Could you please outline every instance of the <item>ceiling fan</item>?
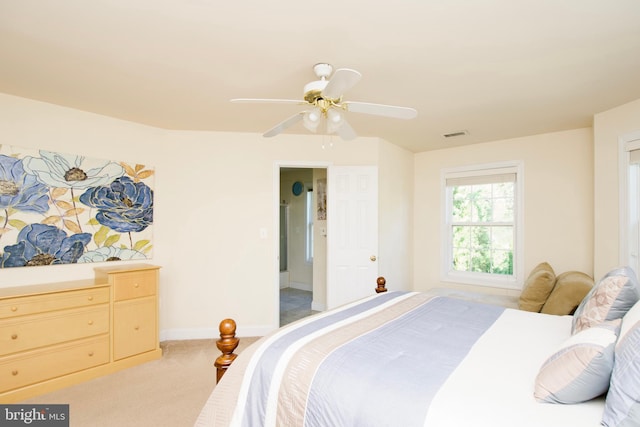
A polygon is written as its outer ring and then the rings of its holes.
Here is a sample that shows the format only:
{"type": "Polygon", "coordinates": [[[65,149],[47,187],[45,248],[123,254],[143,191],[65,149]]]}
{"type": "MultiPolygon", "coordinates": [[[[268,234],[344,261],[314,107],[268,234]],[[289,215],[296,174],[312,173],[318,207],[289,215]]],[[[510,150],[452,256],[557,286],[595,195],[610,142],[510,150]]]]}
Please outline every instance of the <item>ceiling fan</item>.
{"type": "Polygon", "coordinates": [[[313,66],[313,70],[318,79],[305,85],[303,100],[279,99],[263,99],[241,98],[232,99],[231,102],[238,103],[254,103],[295,104],[305,106],[305,109],[281,122],[263,134],[264,137],[272,137],[277,135],[301,120],[305,128],[312,132],[331,134],[335,133],[345,140],[350,140],[357,137],[356,133],[346,120],[345,113],[350,112],[367,114],[402,119],[411,119],[417,117],[417,110],[412,108],[363,102],[343,101],[343,94],[354,86],[361,79],[361,74],[356,70],[345,68],[341,68],[333,72],[333,66],[326,63],[319,63],[313,66]]]}

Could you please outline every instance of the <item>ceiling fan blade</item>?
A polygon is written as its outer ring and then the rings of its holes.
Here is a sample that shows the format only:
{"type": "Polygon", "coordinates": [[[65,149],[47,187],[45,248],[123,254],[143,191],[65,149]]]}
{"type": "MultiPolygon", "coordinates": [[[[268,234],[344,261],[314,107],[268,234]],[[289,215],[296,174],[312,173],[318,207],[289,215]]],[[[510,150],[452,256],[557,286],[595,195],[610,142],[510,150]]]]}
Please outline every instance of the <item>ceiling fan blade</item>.
{"type": "Polygon", "coordinates": [[[411,108],[362,102],[345,102],[341,104],[346,107],[347,111],[352,112],[376,115],[401,119],[411,119],[417,117],[417,110],[411,108]]]}
{"type": "Polygon", "coordinates": [[[352,69],[342,68],[335,71],[326,86],[322,91],[322,97],[329,99],[340,99],[344,93],[355,85],[360,79],[362,75],[357,71],[352,69]]]}
{"type": "Polygon", "coordinates": [[[304,105],[308,103],[306,101],[286,99],[265,99],[243,98],[235,98],[230,100],[233,103],[261,103],[284,104],[293,104],[304,105]]]}
{"type": "Polygon", "coordinates": [[[303,118],[304,112],[300,112],[283,121],[278,124],[263,134],[263,137],[272,137],[277,135],[289,127],[302,120],[303,118]]]}
{"type": "Polygon", "coordinates": [[[349,124],[345,119],[343,122],[337,130],[336,133],[344,140],[351,140],[356,139],[357,135],[355,131],[349,124]]]}

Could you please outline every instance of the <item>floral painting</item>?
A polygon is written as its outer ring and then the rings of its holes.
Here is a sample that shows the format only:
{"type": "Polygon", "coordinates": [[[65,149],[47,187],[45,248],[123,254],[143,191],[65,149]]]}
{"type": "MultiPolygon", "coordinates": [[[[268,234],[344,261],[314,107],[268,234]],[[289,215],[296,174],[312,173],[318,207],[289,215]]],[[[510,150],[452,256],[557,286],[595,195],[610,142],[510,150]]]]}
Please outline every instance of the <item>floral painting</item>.
{"type": "Polygon", "coordinates": [[[147,259],[151,258],[153,213],[153,184],[154,170],[144,165],[91,158],[42,150],[36,151],[0,145],[0,268],[147,259]]]}

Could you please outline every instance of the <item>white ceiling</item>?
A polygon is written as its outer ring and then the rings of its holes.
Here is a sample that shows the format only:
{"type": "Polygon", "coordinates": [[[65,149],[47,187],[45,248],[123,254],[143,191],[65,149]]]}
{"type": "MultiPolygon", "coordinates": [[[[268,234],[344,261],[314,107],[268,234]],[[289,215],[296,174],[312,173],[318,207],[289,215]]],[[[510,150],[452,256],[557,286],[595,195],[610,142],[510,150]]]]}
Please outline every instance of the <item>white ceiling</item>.
{"type": "MultiPolygon", "coordinates": [[[[343,99],[415,107],[419,118],[408,121],[350,113],[348,120],[360,136],[377,136],[416,152],[453,146],[591,126],[594,114],[640,98],[640,0],[326,0],[320,3],[297,0],[0,0],[0,92],[26,97],[163,128],[262,133],[299,110],[300,106],[231,104],[229,100],[237,97],[302,99],[303,85],[315,79],[311,66],[321,61],[360,71],[364,77],[343,99]],[[441,134],[467,129],[470,135],[446,140],[441,134]]],[[[300,123],[286,133],[308,133],[300,123]]]]}

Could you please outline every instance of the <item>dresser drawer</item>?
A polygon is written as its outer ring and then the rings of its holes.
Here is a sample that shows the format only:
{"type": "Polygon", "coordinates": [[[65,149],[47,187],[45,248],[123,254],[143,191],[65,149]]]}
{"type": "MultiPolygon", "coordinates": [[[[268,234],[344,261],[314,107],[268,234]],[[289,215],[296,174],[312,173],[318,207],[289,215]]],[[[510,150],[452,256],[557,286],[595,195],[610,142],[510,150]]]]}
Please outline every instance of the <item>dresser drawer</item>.
{"type": "Polygon", "coordinates": [[[0,358],[0,392],[4,392],[96,366],[104,364],[109,362],[109,339],[107,334],[101,336],[82,340],[67,344],[50,347],[40,351],[35,351],[13,356],[0,358]]]}
{"type": "Polygon", "coordinates": [[[44,294],[11,298],[4,299],[0,300],[0,319],[65,309],[100,304],[108,303],[109,299],[109,287],[97,287],[91,289],[73,290],[51,294],[44,294]]]}
{"type": "Polygon", "coordinates": [[[157,270],[149,270],[147,271],[138,271],[127,273],[121,273],[113,276],[114,296],[114,300],[118,301],[156,295],[156,282],[157,270]]]}
{"type": "Polygon", "coordinates": [[[109,304],[100,305],[28,316],[23,316],[13,319],[7,319],[0,321],[0,356],[37,348],[48,345],[55,344],[105,333],[109,332],[109,304]]]}

